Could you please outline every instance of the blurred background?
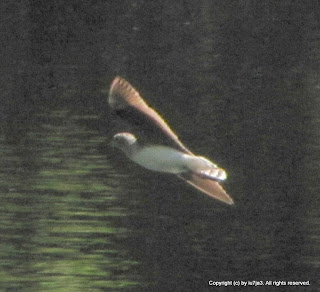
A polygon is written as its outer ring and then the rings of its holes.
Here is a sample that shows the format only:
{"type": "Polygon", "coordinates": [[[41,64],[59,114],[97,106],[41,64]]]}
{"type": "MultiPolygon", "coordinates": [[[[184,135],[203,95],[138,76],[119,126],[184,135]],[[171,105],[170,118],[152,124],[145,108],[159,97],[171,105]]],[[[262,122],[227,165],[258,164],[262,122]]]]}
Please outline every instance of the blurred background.
{"type": "Polygon", "coordinates": [[[167,1],[125,0],[68,0],[19,0],[15,1],[1,1],[0,41],[0,291],[213,291],[207,281],[259,280],[264,281],[310,281],[312,287],[300,287],[301,291],[317,291],[319,284],[320,250],[319,188],[320,138],[320,5],[318,1],[190,0],[167,1]],[[161,113],[190,149],[215,161],[229,172],[229,177],[224,186],[236,202],[232,207],[209,198],[172,176],[147,171],[128,161],[122,153],[107,146],[113,133],[128,130],[120,124],[107,105],[107,93],[111,82],[116,75],[126,78],[137,88],[149,103],[161,113]]]}

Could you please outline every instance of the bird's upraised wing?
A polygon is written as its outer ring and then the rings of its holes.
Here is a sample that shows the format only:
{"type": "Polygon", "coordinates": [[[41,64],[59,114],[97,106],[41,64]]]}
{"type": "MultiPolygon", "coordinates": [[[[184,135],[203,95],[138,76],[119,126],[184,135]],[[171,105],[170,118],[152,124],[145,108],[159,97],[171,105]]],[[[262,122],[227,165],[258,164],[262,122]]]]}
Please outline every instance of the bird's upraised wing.
{"type": "Polygon", "coordinates": [[[141,114],[148,119],[173,141],[180,150],[188,154],[193,154],[190,150],[185,147],[178,137],[161,116],[145,102],[136,89],[128,82],[122,78],[118,76],[113,81],[110,88],[108,101],[111,107],[121,116],[122,111],[131,111],[131,115],[136,115],[141,114]],[[132,112],[133,109],[136,112],[132,112]]]}

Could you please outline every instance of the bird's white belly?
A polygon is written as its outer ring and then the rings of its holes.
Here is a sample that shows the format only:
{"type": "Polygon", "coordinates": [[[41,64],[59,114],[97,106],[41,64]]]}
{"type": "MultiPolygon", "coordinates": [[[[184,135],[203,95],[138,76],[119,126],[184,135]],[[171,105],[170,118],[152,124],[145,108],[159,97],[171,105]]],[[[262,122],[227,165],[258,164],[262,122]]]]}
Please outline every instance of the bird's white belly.
{"type": "Polygon", "coordinates": [[[148,169],[161,172],[175,173],[176,174],[186,171],[185,164],[186,158],[186,154],[171,148],[163,146],[149,146],[151,147],[146,147],[136,153],[132,158],[134,162],[148,169]]]}

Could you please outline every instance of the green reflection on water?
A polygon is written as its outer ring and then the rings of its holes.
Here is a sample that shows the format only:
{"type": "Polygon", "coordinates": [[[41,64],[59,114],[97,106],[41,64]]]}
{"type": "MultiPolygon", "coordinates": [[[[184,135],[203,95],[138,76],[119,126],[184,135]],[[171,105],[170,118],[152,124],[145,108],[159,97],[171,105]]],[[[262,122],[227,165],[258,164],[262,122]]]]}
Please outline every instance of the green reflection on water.
{"type": "MultiPolygon", "coordinates": [[[[22,137],[8,143],[7,138],[0,136],[0,161],[1,165],[0,180],[0,230],[1,234],[0,247],[0,288],[4,290],[13,289],[27,291],[99,291],[107,289],[118,290],[136,286],[139,282],[133,270],[138,263],[131,259],[122,242],[126,240],[128,231],[120,222],[126,215],[127,210],[117,201],[121,192],[117,175],[109,166],[105,156],[99,153],[98,148],[105,139],[95,132],[77,124],[82,116],[71,116],[65,111],[55,111],[50,116],[38,118],[42,123],[25,129],[22,137]],[[107,182],[113,182],[111,187],[107,182]]],[[[96,119],[90,115],[87,119],[96,119]]]]}

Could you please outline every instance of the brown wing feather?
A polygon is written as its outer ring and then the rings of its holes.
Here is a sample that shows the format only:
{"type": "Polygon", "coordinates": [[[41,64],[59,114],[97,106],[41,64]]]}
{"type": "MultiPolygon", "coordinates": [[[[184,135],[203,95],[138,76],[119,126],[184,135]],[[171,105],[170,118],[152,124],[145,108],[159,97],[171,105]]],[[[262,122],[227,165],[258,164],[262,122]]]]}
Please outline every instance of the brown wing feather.
{"type": "Polygon", "coordinates": [[[179,177],[194,187],[213,198],[217,199],[221,201],[230,205],[234,204],[233,200],[226,192],[218,182],[210,179],[199,177],[198,175],[192,174],[187,176],[179,175],[177,176],[179,177]]]}
{"type": "Polygon", "coordinates": [[[108,100],[111,107],[116,110],[121,110],[130,107],[135,109],[153,121],[155,125],[159,128],[170,138],[174,141],[181,151],[193,155],[193,153],[185,147],[178,137],[168,125],[161,116],[144,101],[140,95],[127,81],[122,78],[118,76],[113,81],[109,93],[109,98],[108,100]]]}

